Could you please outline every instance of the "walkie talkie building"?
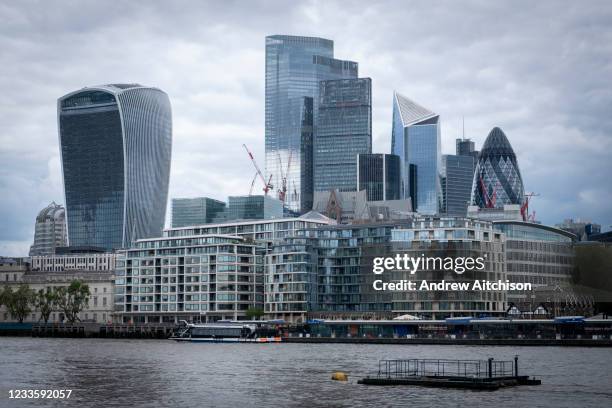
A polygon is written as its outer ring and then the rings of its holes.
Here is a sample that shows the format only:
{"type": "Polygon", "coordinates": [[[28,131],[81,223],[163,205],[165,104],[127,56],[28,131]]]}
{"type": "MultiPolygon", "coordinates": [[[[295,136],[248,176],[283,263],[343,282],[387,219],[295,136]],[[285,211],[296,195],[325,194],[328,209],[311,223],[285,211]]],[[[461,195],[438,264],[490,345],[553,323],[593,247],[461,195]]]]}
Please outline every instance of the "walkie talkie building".
{"type": "Polygon", "coordinates": [[[158,89],[135,84],[113,84],[86,88],[68,94],[58,99],[59,137],[64,184],[69,246],[92,246],[109,249],[127,247],[136,239],[160,236],[164,224],[169,182],[172,136],[171,106],[167,94],[158,89]]]}

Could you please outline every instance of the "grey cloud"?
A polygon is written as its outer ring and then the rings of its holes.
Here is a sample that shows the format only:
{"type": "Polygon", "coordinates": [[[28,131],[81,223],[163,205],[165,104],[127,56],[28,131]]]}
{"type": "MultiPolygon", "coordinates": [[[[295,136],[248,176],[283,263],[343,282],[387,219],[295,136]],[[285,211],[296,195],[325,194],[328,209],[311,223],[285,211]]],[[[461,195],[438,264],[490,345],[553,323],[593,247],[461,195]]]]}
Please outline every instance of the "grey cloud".
{"type": "Polygon", "coordinates": [[[159,87],[169,94],[173,106],[174,138],[170,196],[206,195],[222,199],[228,195],[248,193],[253,170],[241,147],[246,142],[263,165],[264,36],[276,33],[323,36],[335,40],[336,56],[360,62],[360,75],[373,78],[374,118],[374,148],[378,151],[389,151],[392,91],[396,89],[442,115],[444,151],[450,153],[461,130],[461,117],[466,117],[466,135],[481,145],[492,126],[502,126],[516,150],[527,189],[541,193],[532,203],[541,221],[551,224],[573,216],[589,217],[605,226],[612,224],[610,188],[612,133],[612,4],[604,1],[578,2],[562,1],[521,2],[332,1],[287,2],[283,1],[220,1],[18,2],[2,1],[0,7],[0,147],[0,253],[24,255],[31,240],[35,214],[51,200],[63,202],[55,105],[58,97],[82,86],[113,82],[138,82],[159,87]]]}

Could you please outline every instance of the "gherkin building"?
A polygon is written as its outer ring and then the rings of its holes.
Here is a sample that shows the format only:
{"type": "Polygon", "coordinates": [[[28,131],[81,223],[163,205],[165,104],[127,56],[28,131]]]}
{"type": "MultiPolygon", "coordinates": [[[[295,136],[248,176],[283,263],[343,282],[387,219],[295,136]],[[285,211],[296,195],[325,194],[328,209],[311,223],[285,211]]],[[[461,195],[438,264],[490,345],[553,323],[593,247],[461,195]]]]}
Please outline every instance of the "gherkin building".
{"type": "Polygon", "coordinates": [[[522,179],[515,154],[504,132],[496,126],[490,132],[479,155],[474,175],[472,189],[472,204],[482,208],[502,208],[507,204],[523,204],[524,198],[524,189],[522,179]]]}

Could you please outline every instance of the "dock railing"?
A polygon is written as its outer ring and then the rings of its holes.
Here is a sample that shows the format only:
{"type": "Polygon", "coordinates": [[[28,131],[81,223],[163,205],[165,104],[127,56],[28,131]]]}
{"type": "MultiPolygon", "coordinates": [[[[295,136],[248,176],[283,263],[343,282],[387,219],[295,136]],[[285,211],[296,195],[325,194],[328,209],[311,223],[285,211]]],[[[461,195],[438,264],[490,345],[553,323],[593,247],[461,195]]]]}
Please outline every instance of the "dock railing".
{"type": "Polygon", "coordinates": [[[508,360],[495,360],[491,358],[487,360],[459,360],[437,359],[416,359],[394,360],[379,360],[378,378],[384,378],[432,377],[449,378],[454,377],[487,378],[514,377],[518,376],[518,359],[516,356],[514,361],[508,360]]]}

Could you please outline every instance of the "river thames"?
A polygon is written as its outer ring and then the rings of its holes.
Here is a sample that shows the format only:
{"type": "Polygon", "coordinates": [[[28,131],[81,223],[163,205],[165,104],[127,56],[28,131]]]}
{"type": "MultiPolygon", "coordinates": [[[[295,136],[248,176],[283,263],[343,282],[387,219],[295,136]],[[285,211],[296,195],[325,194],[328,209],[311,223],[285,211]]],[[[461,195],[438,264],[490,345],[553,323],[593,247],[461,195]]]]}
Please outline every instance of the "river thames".
{"type": "Polygon", "coordinates": [[[612,350],[604,348],[471,346],[318,344],[204,344],[178,343],[166,340],[66,339],[21,338],[0,337],[0,407],[50,406],[125,407],[248,407],[252,406],[305,407],[419,406],[452,407],[462,406],[527,407],[612,407],[612,350]],[[407,386],[389,387],[374,387],[356,384],[358,379],[376,370],[378,359],[432,358],[466,359],[511,359],[518,353],[521,374],[542,378],[543,385],[507,388],[492,392],[424,388],[407,386]],[[73,389],[69,400],[41,400],[9,399],[10,389],[73,389]],[[349,372],[349,382],[330,381],[331,373],[338,370],[349,372]]]}

